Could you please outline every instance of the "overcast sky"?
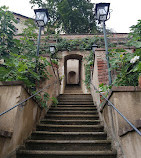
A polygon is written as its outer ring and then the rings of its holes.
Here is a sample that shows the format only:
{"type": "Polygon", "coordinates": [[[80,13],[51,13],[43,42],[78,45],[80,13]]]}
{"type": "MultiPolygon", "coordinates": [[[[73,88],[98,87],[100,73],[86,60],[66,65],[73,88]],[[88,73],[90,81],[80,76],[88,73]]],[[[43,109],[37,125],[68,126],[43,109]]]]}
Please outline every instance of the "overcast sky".
{"type": "MultiPolygon", "coordinates": [[[[112,9],[111,18],[106,22],[106,26],[109,28],[111,28],[118,33],[127,33],[130,31],[129,27],[133,25],[136,25],[137,21],[137,20],[141,19],[141,0],[133,0],[135,1],[127,0],[91,0],[91,2],[95,3],[106,2],[110,2],[110,9],[112,9]]],[[[29,0],[0,0],[0,6],[1,6],[5,5],[9,7],[9,10],[13,11],[20,14],[30,17],[34,18],[34,12],[32,8],[31,10],[31,5],[29,4],[29,0]]]]}

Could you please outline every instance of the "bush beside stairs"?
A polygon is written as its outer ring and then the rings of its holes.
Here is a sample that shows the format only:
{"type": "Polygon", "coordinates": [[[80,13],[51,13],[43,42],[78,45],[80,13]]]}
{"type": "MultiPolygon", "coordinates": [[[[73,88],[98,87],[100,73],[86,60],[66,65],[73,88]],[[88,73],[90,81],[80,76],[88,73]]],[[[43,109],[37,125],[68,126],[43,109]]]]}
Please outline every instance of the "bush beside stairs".
{"type": "Polygon", "coordinates": [[[101,124],[96,107],[93,105],[93,101],[91,95],[85,94],[63,94],[58,97],[59,103],[56,107],[52,107],[47,113],[45,118],[38,124],[35,132],[33,132],[28,140],[26,140],[24,147],[20,148],[17,152],[16,157],[19,158],[116,158],[117,154],[115,150],[113,150],[111,145],[111,141],[107,139],[107,134],[104,130],[104,128],[101,124]]]}

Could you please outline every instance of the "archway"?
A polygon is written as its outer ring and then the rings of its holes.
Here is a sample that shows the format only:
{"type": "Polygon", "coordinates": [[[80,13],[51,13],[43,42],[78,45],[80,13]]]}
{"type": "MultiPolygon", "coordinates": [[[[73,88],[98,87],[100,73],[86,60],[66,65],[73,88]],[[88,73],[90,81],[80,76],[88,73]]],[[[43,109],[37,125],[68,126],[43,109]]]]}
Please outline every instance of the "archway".
{"type": "Polygon", "coordinates": [[[82,67],[82,60],[83,56],[76,54],[70,54],[72,55],[68,55],[64,57],[64,66],[65,80],[65,84],[66,88],[67,86],[71,87],[70,86],[72,87],[77,86],[78,89],[78,86],[80,90],[81,86],[81,82],[82,82],[81,78],[82,74],[81,75],[82,71],[81,69],[82,67]]]}
{"type": "Polygon", "coordinates": [[[71,59],[67,60],[67,84],[79,84],[80,80],[79,75],[79,60],[75,59],[71,59]]]}

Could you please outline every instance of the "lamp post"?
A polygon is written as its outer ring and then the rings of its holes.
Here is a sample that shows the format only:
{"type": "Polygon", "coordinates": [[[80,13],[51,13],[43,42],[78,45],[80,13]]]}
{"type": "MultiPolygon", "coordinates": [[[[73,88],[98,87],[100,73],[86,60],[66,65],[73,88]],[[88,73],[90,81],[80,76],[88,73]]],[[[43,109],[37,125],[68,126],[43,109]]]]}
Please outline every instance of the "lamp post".
{"type": "Polygon", "coordinates": [[[40,44],[41,32],[42,27],[43,27],[47,24],[48,20],[48,10],[46,9],[34,9],[35,15],[36,15],[35,20],[39,28],[39,32],[37,44],[37,54],[35,55],[39,56],[39,48],[40,44]]]}
{"type": "Polygon", "coordinates": [[[94,43],[91,47],[91,48],[95,55],[95,49],[99,47],[94,43]]]}
{"type": "Polygon", "coordinates": [[[54,68],[52,64],[51,56],[53,56],[55,53],[56,49],[55,45],[50,45],[49,47],[51,55],[50,54],[50,61],[52,69],[56,78],[57,80],[57,78],[54,68]]]}
{"type": "Polygon", "coordinates": [[[108,45],[106,31],[105,20],[106,22],[109,18],[108,17],[109,13],[110,15],[109,11],[110,3],[100,3],[96,4],[95,10],[96,19],[96,21],[97,19],[100,24],[102,21],[103,25],[103,29],[104,37],[105,44],[106,56],[108,69],[109,85],[113,84],[112,83],[111,73],[110,69],[109,58],[108,45]]]}
{"type": "Polygon", "coordinates": [[[93,50],[93,59],[95,62],[95,49],[99,47],[94,43],[93,44],[91,47],[92,52],[93,50]]]}

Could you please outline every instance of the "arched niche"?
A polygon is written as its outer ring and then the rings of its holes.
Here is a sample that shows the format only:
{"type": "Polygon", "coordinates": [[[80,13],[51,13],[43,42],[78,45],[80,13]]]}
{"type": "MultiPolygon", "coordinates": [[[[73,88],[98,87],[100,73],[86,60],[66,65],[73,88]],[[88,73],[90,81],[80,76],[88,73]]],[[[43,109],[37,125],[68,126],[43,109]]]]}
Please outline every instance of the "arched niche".
{"type": "Polygon", "coordinates": [[[81,86],[81,76],[82,76],[81,74],[82,70],[81,72],[82,64],[82,60],[83,56],[76,54],[71,54],[64,57],[64,68],[65,78],[65,82],[66,86],[68,84],[76,84],[81,86]],[[69,61],[71,62],[68,62],[69,61]],[[69,64],[71,65],[68,65],[69,64]]]}

